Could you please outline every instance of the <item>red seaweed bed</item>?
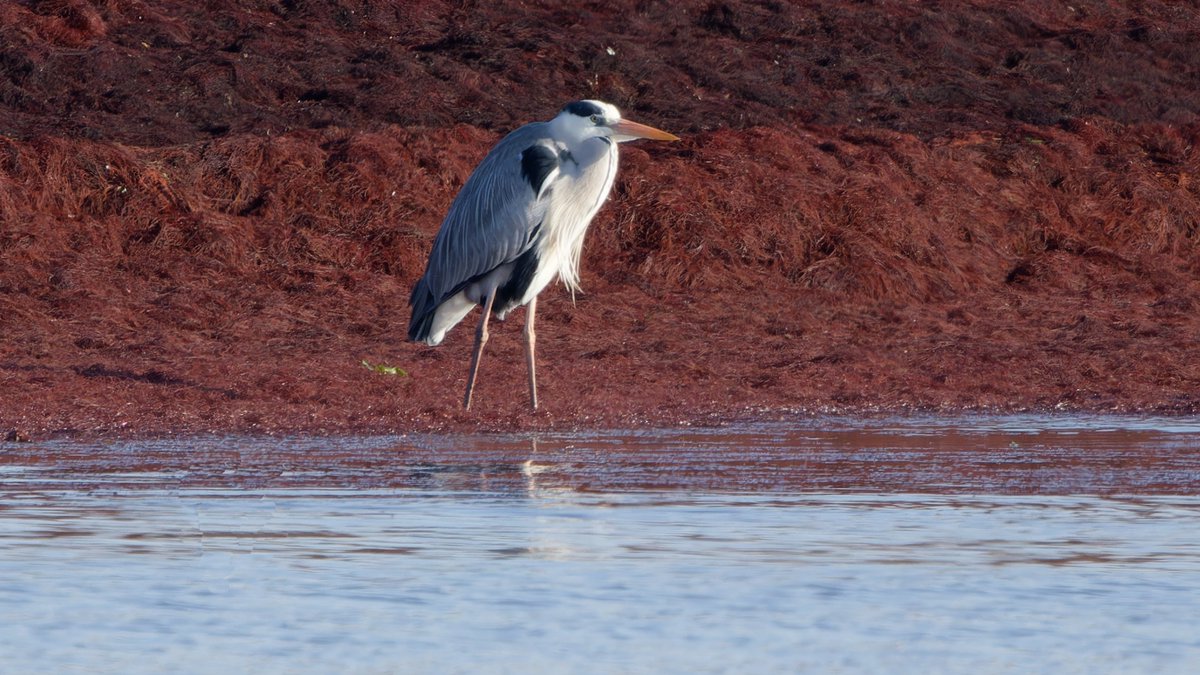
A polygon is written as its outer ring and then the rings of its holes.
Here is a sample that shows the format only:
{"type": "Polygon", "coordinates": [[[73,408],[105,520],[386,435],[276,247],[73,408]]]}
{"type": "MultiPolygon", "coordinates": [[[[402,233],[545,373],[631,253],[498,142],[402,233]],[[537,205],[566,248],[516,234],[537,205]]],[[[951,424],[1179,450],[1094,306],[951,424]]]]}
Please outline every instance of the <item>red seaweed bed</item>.
{"type": "Polygon", "coordinates": [[[1200,153],[1200,6],[1177,2],[766,2],[404,3],[271,1],[0,0],[0,437],[23,438],[65,433],[334,432],[561,428],[715,422],[821,412],[1062,410],[1191,413],[1200,412],[1200,153]],[[460,411],[473,328],[460,326],[439,349],[406,343],[407,300],[447,206],[475,164],[504,132],[585,96],[612,101],[633,118],[680,134],[682,143],[625,146],[619,183],[584,247],[583,293],[574,300],[557,284],[543,294],[538,326],[542,411],[527,410],[519,315],[492,331],[472,412],[460,411]],[[406,377],[367,370],[362,360],[407,370],[406,377]]]}

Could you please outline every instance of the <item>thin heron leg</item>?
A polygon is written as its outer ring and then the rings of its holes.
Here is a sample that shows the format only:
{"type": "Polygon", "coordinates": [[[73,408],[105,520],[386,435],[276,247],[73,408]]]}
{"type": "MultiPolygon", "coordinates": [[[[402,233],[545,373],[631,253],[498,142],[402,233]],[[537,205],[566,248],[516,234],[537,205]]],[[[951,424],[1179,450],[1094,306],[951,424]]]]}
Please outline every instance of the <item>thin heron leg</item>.
{"type": "Polygon", "coordinates": [[[464,401],[464,409],[469,410],[471,403],[473,390],[475,383],[479,364],[484,346],[488,339],[487,325],[491,313],[496,292],[494,288],[488,295],[484,304],[481,319],[476,332],[476,339],[464,401]]]}
{"type": "Polygon", "coordinates": [[[529,380],[529,390],[532,407],[535,411],[538,406],[537,398],[535,352],[535,330],[534,325],[537,300],[535,296],[528,305],[526,325],[524,331],[526,342],[526,357],[529,380]]]}

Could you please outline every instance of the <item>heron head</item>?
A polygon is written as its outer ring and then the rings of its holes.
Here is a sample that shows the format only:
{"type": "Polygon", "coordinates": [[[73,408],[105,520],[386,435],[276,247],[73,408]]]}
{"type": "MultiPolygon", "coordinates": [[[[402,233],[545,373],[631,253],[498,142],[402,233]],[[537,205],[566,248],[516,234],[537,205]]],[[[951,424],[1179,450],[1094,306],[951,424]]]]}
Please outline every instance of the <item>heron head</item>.
{"type": "Polygon", "coordinates": [[[595,100],[581,100],[567,104],[552,122],[558,132],[575,139],[580,140],[595,137],[607,137],[619,143],[643,138],[655,140],[672,141],[680,139],[672,134],[629,120],[623,119],[618,109],[609,103],[595,100]]]}

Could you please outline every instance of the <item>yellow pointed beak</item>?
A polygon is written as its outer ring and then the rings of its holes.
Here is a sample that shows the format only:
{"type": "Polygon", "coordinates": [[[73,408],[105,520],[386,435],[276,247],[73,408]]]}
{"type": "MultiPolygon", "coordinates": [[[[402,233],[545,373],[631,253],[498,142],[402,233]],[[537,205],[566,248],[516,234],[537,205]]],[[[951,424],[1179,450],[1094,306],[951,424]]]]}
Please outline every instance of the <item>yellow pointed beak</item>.
{"type": "Polygon", "coordinates": [[[627,137],[631,139],[642,138],[664,141],[678,141],[680,138],[670,133],[642,124],[628,120],[623,119],[610,126],[618,135],[627,137]]]}

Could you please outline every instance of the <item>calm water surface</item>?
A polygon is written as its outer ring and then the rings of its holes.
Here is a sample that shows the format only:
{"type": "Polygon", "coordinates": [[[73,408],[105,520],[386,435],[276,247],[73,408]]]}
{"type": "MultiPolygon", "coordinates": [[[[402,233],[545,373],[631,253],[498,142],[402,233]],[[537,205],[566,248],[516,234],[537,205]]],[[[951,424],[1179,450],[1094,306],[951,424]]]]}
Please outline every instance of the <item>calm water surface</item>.
{"type": "Polygon", "coordinates": [[[210,438],[107,444],[63,441],[0,445],[0,673],[291,673],[1194,673],[1200,667],[1200,419],[1006,417],[945,420],[830,420],[698,430],[463,437],[428,436],[312,439],[210,438]]]}

